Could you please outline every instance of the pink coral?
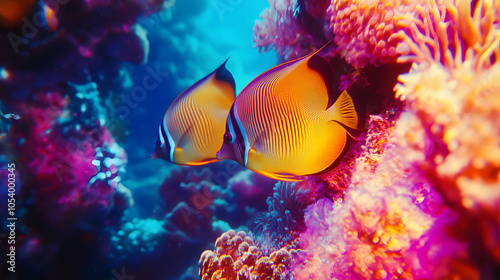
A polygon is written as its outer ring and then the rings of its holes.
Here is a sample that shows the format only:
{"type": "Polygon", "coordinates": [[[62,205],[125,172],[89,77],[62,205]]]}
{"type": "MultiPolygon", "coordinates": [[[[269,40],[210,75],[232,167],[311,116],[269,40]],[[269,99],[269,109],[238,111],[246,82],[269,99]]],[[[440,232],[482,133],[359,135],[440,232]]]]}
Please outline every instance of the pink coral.
{"type": "Polygon", "coordinates": [[[267,51],[270,47],[278,51],[278,55],[287,60],[298,58],[311,52],[322,46],[326,41],[322,35],[318,37],[313,29],[321,28],[321,19],[316,24],[316,20],[323,17],[324,11],[321,11],[321,7],[327,7],[327,1],[321,0],[311,1],[307,2],[306,7],[299,7],[299,3],[295,0],[273,0],[269,2],[271,6],[270,9],[265,9],[260,15],[262,21],[256,21],[253,30],[253,40],[257,47],[261,50],[267,51]],[[300,22],[298,18],[298,13],[306,13],[316,19],[311,19],[309,24],[300,22]],[[314,27],[307,26],[312,24],[314,27]]]}
{"type": "MultiPolygon", "coordinates": [[[[415,131],[420,131],[425,136],[421,138],[406,137],[404,141],[414,146],[423,139],[428,143],[433,143],[428,150],[426,148],[415,164],[425,171],[446,202],[460,214],[461,223],[477,225],[464,231],[465,238],[482,240],[481,248],[487,248],[482,254],[490,254],[497,264],[500,263],[500,239],[498,235],[500,228],[500,144],[499,140],[500,130],[496,121],[500,118],[500,82],[500,33],[498,26],[500,9],[498,1],[477,1],[472,15],[468,1],[446,2],[446,9],[438,9],[435,3],[431,1],[426,19],[421,25],[415,24],[411,34],[405,41],[411,51],[410,55],[401,59],[415,62],[411,72],[400,76],[400,83],[397,87],[397,95],[408,102],[409,107],[413,112],[413,126],[415,131]],[[440,24],[439,20],[450,18],[448,24],[440,24]],[[426,39],[421,41],[411,41],[415,36],[426,39]],[[424,35],[421,30],[429,30],[424,35]]],[[[409,131],[404,135],[412,135],[409,131]]]]}
{"type": "Polygon", "coordinates": [[[261,51],[263,47],[266,52],[269,47],[278,50],[278,55],[283,56],[287,59],[297,56],[299,49],[292,47],[301,40],[301,35],[296,20],[293,15],[293,8],[296,4],[296,0],[278,0],[274,1],[270,1],[271,9],[265,9],[261,14],[262,21],[256,21],[253,31],[254,37],[253,39],[261,51]]]}
{"type": "MultiPolygon", "coordinates": [[[[322,179],[328,183],[330,195],[334,200],[343,199],[346,190],[353,180],[357,182],[363,179],[358,175],[365,177],[374,172],[381,159],[393,128],[394,123],[392,123],[385,118],[380,116],[372,115],[367,123],[369,127],[365,135],[359,138],[337,168],[332,171],[325,174],[321,175],[322,179]],[[355,164],[362,165],[362,173],[356,173],[355,164]]],[[[308,179],[313,181],[313,178],[308,179]]]]}
{"type": "MultiPolygon", "coordinates": [[[[412,155],[415,146],[399,147],[399,134],[391,135],[376,164],[376,169],[365,168],[373,164],[369,159],[372,157],[369,152],[359,158],[354,166],[355,174],[342,202],[338,200],[334,203],[324,198],[307,209],[305,218],[307,231],[301,235],[299,248],[305,250],[307,263],[299,257],[297,266],[294,270],[294,279],[331,279],[338,278],[365,279],[369,278],[390,279],[401,278],[410,279],[414,278],[447,277],[453,275],[463,275],[468,272],[458,269],[453,265],[457,262],[470,267],[471,261],[467,253],[467,244],[454,239],[445,231],[457,221],[457,216],[444,205],[438,193],[431,187],[431,183],[419,175],[405,157],[412,155]],[[314,277],[319,270],[323,278],[314,277]]],[[[403,121],[393,130],[397,132],[403,127],[407,128],[407,123],[403,121]]],[[[407,120],[404,115],[401,120],[407,120]]]]}
{"type": "Polygon", "coordinates": [[[444,2],[433,0],[418,9],[418,16],[409,20],[406,24],[409,26],[408,35],[403,38],[398,48],[406,50],[407,55],[399,58],[397,62],[416,62],[420,64],[424,63],[428,66],[435,62],[439,63],[450,69],[470,65],[475,70],[483,69],[491,66],[500,60],[500,51],[498,47],[500,40],[500,32],[497,25],[500,21],[500,1],[476,1],[474,10],[471,15],[471,2],[462,0],[453,2],[448,0],[444,2]]]}
{"type": "Polygon", "coordinates": [[[23,170],[23,191],[33,196],[35,207],[39,207],[53,211],[56,207],[61,211],[56,211],[60,216],[54,219],[53,214],[44,213],[47,224],[54,228],[65,227],[78,222],[71,211],[92,212],[116,207],[125,209],[130,206],[126,188],[119,184],[118,172],[127,159],[124,152],[116,143],[106,127],[99,127],[89,130],[82,128],[78,130],[64,129],[65,125],[60,122],[66,117],[76,117],[78,113],[70,111],[68,106],[70,99],[55,91],[36,95],[33,102],[16,104],[14,108],[22,116],[10,135],[11,139],[21,139],[15,144],[15,149],[18,153],[17,158],[19,169],[23,170]],[[106,152],[106,156],[99,157],[95,148],[105,149],[112,146],[117,146],[113,154],[106,152]],[[99,168],[97,162],[103,159],[103,166],[99,168]]]}
{"type": "Polygon", "coordinates": [[[394,1],[382,0],[378,1],[360,0],[353,1],[343,0],[336,0],[331,2],[328,12],[330,17],[331,27],[335,36],[334,41],[339,47],[339,51],[347,61],[356,67],[362,68],[368,63],[378,65],[381,63],[388,63],[395,62],[399,55],[397,48],[399,43],[404,39],[405,33],[410,26],[405,23],[415,16],[417,8],[426,1],[421,0],[417,1],[403,0],[394,1]]]}
{"type": "MultiPolygon", "coordinates": [[[[338,0],[332,2],[328,11],[338,53],[355,68],[362,68],[369,64],[378,65],[386,63],[414,63],[411,71],[400,75],[395,95],[407,105],[400,116],[399,103],[386,99],[382,104],[383,112],[370,116],[368,131],[358,141],[336,170],[321,176],[312,176],[300,184],[305,187],[312,187],[315,196],[330,198],[319,200],[306,211],[306,231],[300,236],[300,247],[305,253],[298,255],[293,269],[294,279],[396,279],[434,279],[439,278],[488,279],[497,276],[500,262],[500,149],[500,131],[497,122],[500,118],[500,63],[500,1],[454,1],[442,0],[420,1],[350,1],[338,0]]],[[[344,87],[351,82],[353,73],[340,72],[340,84],[344,87]]],[[[355,71],[366,79],[369,67],[355,71]]],[[[385,96],[383,91],[371,92],[377,98],[385,96]]],[[[386,77],[369,83],[388,83],[386,77]]],[[[390,88],[396,83],[390,80],[390,88]]]]}

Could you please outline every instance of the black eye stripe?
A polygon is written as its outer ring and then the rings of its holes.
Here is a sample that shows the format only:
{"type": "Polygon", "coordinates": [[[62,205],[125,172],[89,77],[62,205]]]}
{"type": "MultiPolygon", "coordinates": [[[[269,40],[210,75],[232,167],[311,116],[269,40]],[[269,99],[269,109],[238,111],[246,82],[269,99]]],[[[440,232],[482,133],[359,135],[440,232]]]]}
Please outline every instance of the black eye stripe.
{"type": "Polygon", "coordinates": [[[227,144],[232,144],[234,141],[234,139],[232,135],[229,131],[225,131],[227,132],[224,135],[224,142],[227,144]]]}
{"type": "Polygon", "coordinates": [[[169,143],[168,138],[165,129],[165,127],[163,121],[160,125],[161,127],[161,132],[163,139],[165,151],[166,151],[169,156],[170,154],[170,149],[171,151],[170,142],[169,143]]]}
{"type": "Polygon", "coordinates": [[[230,111],[230,116],[232,124],[234,130],[236,135],[235,136],[237,144],[238,147],[240,151],[241,157],[243,160],[245,157],[245,147],[244,138],[239,127],[234,114],[234,109],[233,107],[230,111]]]}

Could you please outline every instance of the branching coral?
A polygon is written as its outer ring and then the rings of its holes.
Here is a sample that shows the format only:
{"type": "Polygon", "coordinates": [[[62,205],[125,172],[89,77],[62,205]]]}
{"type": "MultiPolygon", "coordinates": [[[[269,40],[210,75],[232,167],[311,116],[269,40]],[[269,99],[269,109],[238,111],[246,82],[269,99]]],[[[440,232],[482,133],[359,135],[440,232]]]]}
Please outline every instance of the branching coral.
{"type": "Polygon", "coordinates": [[[473,12],[471,15],[471,5],[469,1],[458,0],[454,2],[450,0],[434,0],[423,6],[418,6],[418,17],[405,20],[405,25],[409,26],[408,34],[398,47],[409,55],[398,58],[399,63],[412,62],[429,65],[433,63],[439,63],[449,69],[468,67],[475,71],[488,68],[500,60],[500,31],[498,27],[500,19],[500,1],[477,1],[473,12]]]}
{"type": "MultiPolygon", "coordinates": [[[[446,1],[446,8],[438,8],[435,2],[431,1],[423,22],[415,22],[412,26],[412,32],[402,45],[410,50],[411,55],[400,59],[415,62],[411,72],[400,77],[400,83],[397,87],[397,95],[406,101],[413,112],[413,126],[425,135],[424,140],[429,144],[416,164],[427,172],[426,176],[432,180],[435,187],[451,207],[461,215],[462,222],[478,225],[464,231],[465,238],[485,241],[480,246],[488,250],[479,254],[489,254],[500,264],[500,237],[497,233],[500,229],[499,219],[500,207],[500,130],[496,121],[500,118],[500,62],[500,31],[498,27],[500,10],[498,1],[477,1],[472,15],[468,1],[446,1]],[[447,23],[441,21],[450,18],[447,23]]],[[[404,140],[413,145],[419,140],[411,137],[404,140]]]]}
{"type": "Polygon", "coordinates": [[[222,234],[215,243],[216,251],[206,250],[201,256],[199,264],[199,275],[203,280],[216,279],[252,280],[275,279],[286,279],[290,278],[289,271],[292,257],[296,250],[284,248],[272,252],[269,256],[265,256],[261,250],[256,246],[252,238],[242,231],[236,233],[233,229],[222,234]]]}

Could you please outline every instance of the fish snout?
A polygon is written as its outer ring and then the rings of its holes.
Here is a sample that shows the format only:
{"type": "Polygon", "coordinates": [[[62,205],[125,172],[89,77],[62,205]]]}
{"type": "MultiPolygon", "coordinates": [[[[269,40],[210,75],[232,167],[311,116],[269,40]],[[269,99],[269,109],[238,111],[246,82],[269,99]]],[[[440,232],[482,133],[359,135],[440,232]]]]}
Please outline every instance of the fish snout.
{"type": "Polygon", "coordinates": [[[217,159],[220,160],[229,159],[233,159],[231,149],[232,151],[232,147],[229,146],[225,144],[223,144],[221,148],[216,154],[217,159]]]}
{"type": "Polygon", "coordinates": [[[151,155],[152,160],[153,159],[157,159],[158,158],[163,159],[167,161],[171,162],[170,156],[169,155],[166,151],[165,148],[158,145],[155,148],[155,149],[151,155]]]}

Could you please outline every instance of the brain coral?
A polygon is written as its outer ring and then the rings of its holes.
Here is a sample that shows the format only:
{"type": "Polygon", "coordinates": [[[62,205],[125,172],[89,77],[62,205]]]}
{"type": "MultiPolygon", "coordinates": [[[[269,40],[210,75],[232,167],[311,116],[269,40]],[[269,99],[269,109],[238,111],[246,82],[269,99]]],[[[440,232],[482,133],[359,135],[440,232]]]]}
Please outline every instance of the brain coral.
{"type": "Polygon", "coordinates": [[[295,250],[284,247],[271,253],[268,257],[258,248],[252,238],[242,231],[237,233],[233,230],[229,230],[221,235],[215,243],[216,251],[206,250],[201,256],[199,263],[199,275],[203,280],[218,279],[248,280],[281,279],[290,279],[289,271],[293,254],[295,254],[295,250]]]}
{"type": "Polygon", "coordinates": [[[328,10],[330,17],[331,27],[335,36],[333,41],[339,46],[339,50],[347,61],[356,67],[362,68],[368,63],[375,64],[395,62],[399,54],[397,49],[398,45],[405,36],[405,32],[409,27],[408,22],[414,17],[419,6],[427,1],[421,0],[416,1],[406,0],[381,0],[377,1],[369,0],[357,0],[353,1],[345,0],[333,0],[328,10]]]}

